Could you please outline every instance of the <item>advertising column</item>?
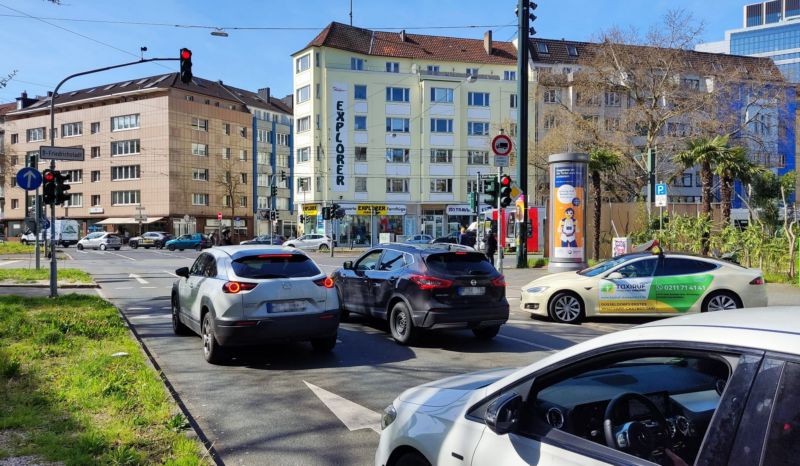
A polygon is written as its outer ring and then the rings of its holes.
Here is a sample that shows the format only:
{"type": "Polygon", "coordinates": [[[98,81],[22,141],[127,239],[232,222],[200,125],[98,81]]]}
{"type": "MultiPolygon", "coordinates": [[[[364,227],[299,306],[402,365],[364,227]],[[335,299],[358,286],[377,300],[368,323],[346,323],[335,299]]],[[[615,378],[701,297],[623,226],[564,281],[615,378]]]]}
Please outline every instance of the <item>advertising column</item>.
{"type": "Polygon", "coordinates": [[[548,266],[548,270],[553,272],[579,270],[587,266],[585,258],[586,191],[589,155],[581,153],[563,153],[550,155],[548,160],[550,179],[550,258],[548,266]]]}

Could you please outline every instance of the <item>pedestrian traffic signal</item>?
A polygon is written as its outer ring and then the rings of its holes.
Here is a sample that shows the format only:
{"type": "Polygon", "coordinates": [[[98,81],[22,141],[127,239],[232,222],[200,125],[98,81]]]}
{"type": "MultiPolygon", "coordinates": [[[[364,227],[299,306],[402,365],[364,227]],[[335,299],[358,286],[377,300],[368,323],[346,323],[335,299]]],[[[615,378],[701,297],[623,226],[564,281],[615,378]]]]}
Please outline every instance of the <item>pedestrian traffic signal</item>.
{"type": "Polygon", "coordinates": [[[63,174],[59,171],[55,171],[53,172],[55,179],[55,195],[54,204],[62,204],[65,202],[69,201],[71,196],[68,192],[72,187],[66,182],[70,181],[70,175],[66,174],[63,174]]]}
{"type": "Polygon", "coordinates": [[[503,175],[500,180],[500,203],[501,207],[505,207],[509,206],[512,202],[511,195],[512,197],[512,178],[508,175],[503,175]]]}
{"type": "Polygon", "coordinates": [[[331,207],[325,206],[323,207],[322,208],[322,216],[323,220],[330,220],[331,218],[331,207]]]}
{"type": "Polygon", "coordinates": [[[192,55],[192,51],[186,48],[182,48],[180,51],[180,78],[183,83],[187,84],[191,82],[193,77],[192,72],[192,63],[191,59],[192,55]]]}
{"type": "Polygon", "coordinates": [[[287,177],[285,172],[286,171],[282,170],[281,171],[280,177],[281,181],[286,181],[287,177]]]}
{"type": "Polygon", "coordinates": [[[490,179],[486,180],[484,185],[485,203],[493,207],[497,207],[498,198],[499,192],[499,186],[497,178],[493,176],[490,179]]]}
{"type": "Polygon", "coordinates": [[[299,221],[300,223],[304,223],[305,221],[305,217],[304,215],[300,215],[299,217],[299,221]]]}
{"type": "Polygon", "coordinates": [[[271,186],[270,189],[270,195],[274,197],[277,196],[278,192],[277,191],[277,186],[271,186]]]}
{"type": "Polygon", "coordinates": [[[278,211],[276,210],[271,210],[270,213],[270,219],[273,220],[277,220],[278,218],[278,211]]]}
{"type": "Polygon", "coordinates": [[[56,179],[55,172],[49,169],[45,169],[42,174],[43,182],[43,203],[47,205],[52,205],[55,203],[56,183],[56,179]]]}

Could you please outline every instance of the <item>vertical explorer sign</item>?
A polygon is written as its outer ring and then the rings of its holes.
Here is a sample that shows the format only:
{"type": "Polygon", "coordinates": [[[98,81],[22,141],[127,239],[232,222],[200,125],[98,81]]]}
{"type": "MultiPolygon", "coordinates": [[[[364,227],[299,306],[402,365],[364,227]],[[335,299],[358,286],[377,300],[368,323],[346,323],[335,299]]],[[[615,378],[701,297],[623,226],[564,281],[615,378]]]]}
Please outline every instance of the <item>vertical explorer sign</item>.
{"type": "Polygon", "coordinates": [[[332,83],[332,115],[333,129],[332,146],[330,152],[334,167],[333,182],[331,187],[331,191],[338,192],[348,192],[348,187],[347,183],[348,175],[348,162],[350,149],[348,146],[348,133],[349,129],[348,120],[348,85],[340,83],[332,83]]]}

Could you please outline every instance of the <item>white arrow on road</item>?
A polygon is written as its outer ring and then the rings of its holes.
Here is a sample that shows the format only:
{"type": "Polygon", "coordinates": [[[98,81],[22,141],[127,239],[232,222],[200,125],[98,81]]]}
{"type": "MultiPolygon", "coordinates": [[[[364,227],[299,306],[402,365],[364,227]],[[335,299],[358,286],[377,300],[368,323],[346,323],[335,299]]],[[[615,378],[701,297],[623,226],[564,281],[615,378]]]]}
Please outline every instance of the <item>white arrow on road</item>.
{"type": "Polygon", "coordinates": [[[380,424],[381,414],[364,407],[360,405],[314,385],[304,381],[306,385],[347,428],[351,431],[363,429],[371,429],[377,433],[380,433],[380,424]]]}
{"type": "Polygon", "coordinates": [[[134,274],[130,274],[129,277],[129,278],[133,278],[137,280],[140,284],[149,284],[149,282],[143,279],[138,275],[134,274]]]}

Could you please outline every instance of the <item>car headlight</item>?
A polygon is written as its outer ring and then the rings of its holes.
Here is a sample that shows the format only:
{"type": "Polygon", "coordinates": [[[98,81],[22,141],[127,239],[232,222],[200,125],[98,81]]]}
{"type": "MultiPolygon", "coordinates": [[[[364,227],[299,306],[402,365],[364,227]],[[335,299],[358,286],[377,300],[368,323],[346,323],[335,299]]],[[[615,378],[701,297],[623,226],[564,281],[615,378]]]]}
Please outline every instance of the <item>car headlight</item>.
{"type": "Polygon", "coordinates": [[[397,416],[397,412],[392,403],[384,409],[383,414],[381,418],[381,430],[385,430],[387,427],[393,423],[397,416]]]}
{"type": "Polygon", "coordinates": [[[532,294],[542,293],[543,292],[549,288],[549,286],[536,286],[528,288],[525,291],[532,294]]]}

